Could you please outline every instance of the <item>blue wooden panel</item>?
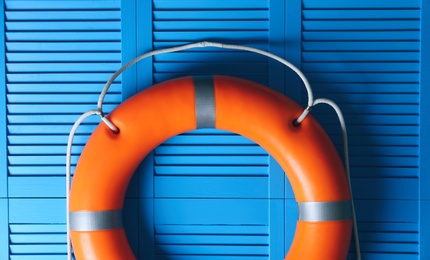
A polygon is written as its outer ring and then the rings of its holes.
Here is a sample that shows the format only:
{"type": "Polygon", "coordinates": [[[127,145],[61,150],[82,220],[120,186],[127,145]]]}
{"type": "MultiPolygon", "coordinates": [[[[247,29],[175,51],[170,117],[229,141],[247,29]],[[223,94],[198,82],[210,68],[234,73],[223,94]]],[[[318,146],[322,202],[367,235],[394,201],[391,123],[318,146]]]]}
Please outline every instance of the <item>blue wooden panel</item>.
{"type": "Polygon", "coordinates": [[[94,10],[107,9],[120,9],[120,2],[112,0],[94,1],[81,0],[75,1],[59,0],[61,1],[50,0],[32,1],[20,0],[16,1],[10,0],[5,0],[6,10],[63,10],[89,10],[96,9],[94,10]]]}
{"type": "Polygon", "coordinates": [[[261,199],[251,199],[247,200],[235,199],[156,199],[154,208],[155,224],[196,224],[209,225],[213,224],[232,225],[267,225],[268,221],[268,201],[261,199]]]}
{"type": "Polygon", "coordinates": [[[430,113],[429,109],[430,103],[430,76],[427,72],[430,68],[430,23],[429,19],[425,18],[425,14],[430,9],[430,5],[429,1],[421,1],[421,9],[423,10],[421,14],[421,56],[421,96],[420,103],[421,107],[420,112],[420,167],[421,171],[420,180],[420,223],[421,227],[419,240],[420,242],[419,254],[422,259],[430,258],[430,239],[428,230],[430,230],[430,188],[428,184],[430,183],[430,161],[427,159],[430,158],[430,147],[427,145],[430,141],[430,113]],[[428,10],[425,13],[424,10],[428,10]]]}
{"type": "MultiPolygon", "coordinates": [[[[0,160],[4,161],[0,176],[0,214],[7,212],[8,220],[0,219],[0,258],[20,259],[62,259],[65,255],[63,182],[65,146],[68,130],[79,114],[94,107],[98,93],[108,76],[123,63],[138,54],[148,50],[203,39],[213,39],[259,47],[286,57],[309,75],[318,97],[329,97],[339,102],[346,115],[349,130],[354,193],[356,197],[363,257],[367,259],[427,259],[429,254],[428,228],[429,224],[428,147],[424,145],[429,138],[428,86],[429,76],[422,72],[428,68],[428,19],[422,19],[428,4],[424,1],[319,1],[309,0],[293,3],[281,1],[247,1],[245,9],[244,0],[226,1],[113,1],[8,1],[4,5],[5,51],[1,56],[7,75],[0,86],[5,95],[0,95],[0,119],[7,123],[0,130],[0,160]]],[[[294,233],[297,210],[292,191],[279,166],[265,151],[247,139],[228,133],[204,130],[185,134],[171,139],[144,162],[129,191],[126,212],[126,227],[133,249],[144,259],[248,259],[280,259],[288,249],[294,233]],[[226,216],[216,210],[223,207],[235,216],[226,216]],[[235,247],[233,237],[245,242],[235,247]],[[187,210],[195,217],[188,217],[187,210]]],[[[155,82],[187,74],[203,74],[213,72],[242,76],[286,92],[297,101],[304,103],[300,80],[264,58],[235,51],[207,49],[158,56],[133,67],[115,83],[108,96],[105,111],[111,111],[120,101],[155,82]]],[[[311,112],[321,121],[340,151],[341,139],[336,119],[330,110],[317,108],[311,112]]],[[[99,118],[93,117],[80,129],[73,152],[73,165],[99,118]]],[[[353,248],[348,259],[354,259],[353,248]]]]}
{"type": "Polygon", "coordinates": [[[193,197],[200,198],[267,198],[269,185],[267,177],[224,177],[220,176],[196,177],[188,177],[180,176],[176,177],[168,176],[156,176],[154,182],[155,197],[166,198],[172,197],[187,198],[193,197]]]}
{"type": "Polygon", "coordinates": [[[66,211],[65,200],[64,198],[58,199],[35,199],[31,198],[27,199],[20,199],[10,198],[9,201],[9,223],[14,224],[64,224],[65,222],[66,211]]]}
{"type": "Polygon", "coordinates": [[[381,1],[375,2],[371,0],[364,0],[359,2],[352,0],[343,1],[335,0],[328,0],[323,2],[316,0],[306,0],[303,4],[306,9],[367,9],[389,9],[387,10],[394,9],[415,9],[420,7],[420,0],[415,0],[406,2],[401,0],[385,1],[381,1]]]}
{"type": "Polygon", "coordinates": [[[9,255],[9,228],[8,199],[6,198],[0,198],[0,259],[7,259],[9,255]]]}

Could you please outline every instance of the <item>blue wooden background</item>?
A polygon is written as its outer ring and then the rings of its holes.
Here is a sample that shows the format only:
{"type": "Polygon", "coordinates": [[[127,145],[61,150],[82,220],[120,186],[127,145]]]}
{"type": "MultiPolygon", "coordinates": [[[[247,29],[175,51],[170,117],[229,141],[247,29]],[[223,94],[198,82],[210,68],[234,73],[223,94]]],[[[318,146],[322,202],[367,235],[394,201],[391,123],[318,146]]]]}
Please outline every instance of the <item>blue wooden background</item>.
{"type": "MultiPolygon", "coordinates": [[[[327,97],[336,101],[345,112],[350,140],[352,183],[356,204],[363,259],[430,259],[430,0],[294,0],[152,0],[89,0],[69,1],[37,0],[5,0],[0,7],[2,14],[0,65],[0,259],[27,260],[65,259],[66,249],[65,224],[65,154],[68,131],[79,115],[96,106],[99,91],[112,73],[131,58],[150,50],[202,40],[218,41],[257,47],[286,58],[300,68],[309,78],[317,97],[327,97]]],[[[175,137],[159,147],[143,162],[130,185],[125,205],[125,223],[130,242],[139,259],[205,260],[238,259],[256,260],[284,258],[293,237],[297,212],[293,193],[279,166],[263,149],[246,139],[231,133],[212,130],[198,130],[175,137]]],[[[296,75],[278,64],[255,54],[215,49],[200,49],[157,56],[132,67],[116,80],[106,99],[105,108],[107,113],[126,98],[155,83],[183,75],[224,74],[248,78],[283,92],[302,104],[307,104],[304,89],[296,75]]],[[[320,107],[311,111],[322,123],[340,152],[342,143],[337,118],[328,108],[320,107]]],[[[77,162],[80,152],[99,119],[95,116],[80,127],[73,149],[73,166],[77,162]]],[[[354,247],[348,257],[354,259],[354,247]]]]}

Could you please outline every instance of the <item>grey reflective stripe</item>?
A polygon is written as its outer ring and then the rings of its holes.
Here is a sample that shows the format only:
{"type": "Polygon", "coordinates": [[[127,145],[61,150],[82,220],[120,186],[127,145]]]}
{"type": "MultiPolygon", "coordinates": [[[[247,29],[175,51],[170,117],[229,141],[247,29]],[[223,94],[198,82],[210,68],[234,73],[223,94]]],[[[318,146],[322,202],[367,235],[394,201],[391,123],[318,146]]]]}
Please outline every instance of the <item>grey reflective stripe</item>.
{"type": "Polygon", "coordinates": [[[70,230],[77,231],[87,231],[108,230],[122,228],[122,210],[110,210],[106,211],[95,211],[93,212],[87,211],[69,212],[70,224],[70,230]]]}
{"type": "Polygon", "coordinates": [[[213,77],[193,77],[194,81],[196,104],[196,115],[197,129],[202,128],[215,128],[215,107],[214,86],[213,77]]]}
{"type": "Polygon", "coordinates": [[[348,220],[352,219],[352,205],[350,200],[345,201],[325,202],[298,202],[299,220],[303,221],[314,222],[332,221],[341,220],[348,220]]]}

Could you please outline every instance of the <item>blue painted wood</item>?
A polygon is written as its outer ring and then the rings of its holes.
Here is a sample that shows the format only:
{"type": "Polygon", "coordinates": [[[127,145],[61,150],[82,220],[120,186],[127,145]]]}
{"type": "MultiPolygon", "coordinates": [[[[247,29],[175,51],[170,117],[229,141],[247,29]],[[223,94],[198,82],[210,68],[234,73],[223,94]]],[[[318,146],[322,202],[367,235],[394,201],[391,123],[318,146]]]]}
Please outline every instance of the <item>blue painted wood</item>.
{"type": "Polygon", "coordinates": [[[284,243],[285,247],[284,248],[284,256],[288,252],[294,237],[296,229],[296,226],[298,218],[298,210],[296,201],[293,199],[289,198],[284,200],[285,207],[284,216],[285,216],[284,221],[285,221],[284,228],[285,228],[284,243]]]}
{"type": "MultiPolygon", "coordinates": [[[[179,3],[174,0],[154,0],[153,4],[156,10],[171,9],[175,10],[190,9],[221,9],[219,10],[226,9],[244,9],[243,3],[241,0],[221,1],[212,0],[200,1],[194,1],[190,0],[179,3]]],[[[268,9],[268,1],[252,0],[247,1],[247,9],[253,10],[254,9],[258,10],[261,9],[268,9]]]]}
{"type": "Polygon", "coordinates": [[[35,223],[42,224],[64,224],[66,215],[65,200],[64,198],[58,199],[53,198],[45,199],[39,198],[41,199],[31,198],[23,199],[9,198],[9,224],[31,224],[35,223]]]}
{"type": "Polygon", "coordinates": [[[138,257],[140,244],[139,239],[139,227],[140,223],[139,216],[139,198],[126,198],[124,202],[123,213],[123,222],[125,231],[131,248],[136,256],[138,257]]]}
{"type": "Polygon", "coordinates": [[[389,9],[387,10],[394,9],[415,9],[420,7],[420,0],[414,0],[409,2],[405,2],[401,0],[385,1],[375,2],[371,0],[365,0],[358,2],[351,0],[344,1],[332,0],[328,0],[323,3],[317,0],[306,0],[303,4],[306,9],[389,9]]]}
{"type": "Polygon", "coordinates": [[[354,20],[376,20],[381,21],[385,20],[408,19],[414,19],[420,16],[420,10],[412,8],[390,9],[375,9],[367,8],[365,9],[329,9],[322,12],[317,9],[307,9],[303,11],[303,18],[307,20],[315,19],[324,20],[322,21],[331,20],[343,20],[347,22],[350,20],[356,21],[354,20]]]}
{"type": "Polygon", "coordinates": [[[430,20],[424,17],[429,14],[430,4],[428,1],[420,1],[422,10],[421,17],[421,77],[420,81],[421,85],[420,94],[420,153],[420,205],[420,230],[419,243],[420,241],[419,253],[421,258],[425,259],[430,257],[430,243],[429,232],[425,232],[430,230],[430,188],[428,184],[430,181],[430,163],[428,159],[430,156],[430,147],[427,145],[430,141],[430,114],[429,110],[430,104],[430,76],[426,72],[430,67],[430,38],[429,34],[430,30],[430,20]]]}
{"type": "Polygon", "coordinates": [[[268,201],[263,199],[177,199],[156,199],[154,207],[154,218],[155,224],[183,224],[217,225],[267,225],[268,221],[268,201]]]}
{"type": "Polygon", "coordinates": [[[267,177],[234,177],[212,176],[202,177],[198,176],[194,177],[178,176],[179,177],[167,176],[156,176],[154,185],[155,195],[158,198],[223,198],[259,198],[263,199],[268,197],[269,193],[268,188],[269,188],[268,179],[267,177]]]}
{"type": "Polygon", "coordinates": [[[9,255],[9,228],[8,199],[6,198],[0,198],[0,259],[7,259],[9,255]]]}
{"type": "MultiPolygon", "coordinates": [[[[7,179],[7,130],[7,121],[6,114],[7,116],[6,103],[6,80],[5,73],[6,75],[5,62],[6,64],[5,55],[5,47],[3,44],[0,48],[0,111],[0,199],[7,197],[8,188],[7,179]]],[[[0,42],[3,43],[5,42],[4,32],[4,27],[1,27],[0,32],[0,42]]],[[[4,16],[5,15],[0,15],[0,22],[4,25],[4,16]]],[[[0,7],[0,12],[3,14],[4,12],[4,7],[3,3],[0,7]]]]}
{"type": "MultiPolygon", "coordinates": [[[[154,48],[176,45],[199,39],[215,39],[254,46],[281,53],[311,76],[316,95],[332,98],[339,102],[346,116],[349,129],[354,194],[358,200],[359,228],[362,239],[363,256],[367,259],[426,259],[429,253],[428,225],[429,212],[427,147],[423,145],[428,138],[428,90],[424,87],[429,77],[422,72],[429,66],[426,62],[426,20],[420,19],[425,7],[424,1],[324,1],[307,0],[302,3],[283,3],[286,7],[275,9],[276,1],[250,1],[248,10],[243,9],[243,1],[156,1],[153,6],[150,1],[80,1],[81,10],[71,1],[5,1],[6,54],[8,81],[4,86],[8,95],[1,112],[7,125],[2,152],[8,154],[1,157],[8,172],[9,191],[3,195],[11,197],[8,226],[1,226],[0,239],[10,239],[13,253],[9,259],[60,259],[65,255],[63,200],[64,153],[67,130],[80,113],[94,107],[96,96],[107,76],[130,56],[154,48]],[[76,29],[83,30],[80,39],[94,39],[104,34],[112,40],[97,42],[66,42],[76,29]],[[27,28],[34,39],[58,39],[57,42],[38,42],[10,41],[24,37],[27,28]],[[172,26],[176,24],[182,29],[176,36],[172,26]],[[230,29],[250,30],[235,35],[230,29]],[[58,242],[53,247],[42,242],[58,242]],[[189,27],[203,32],[188,32],[189,27]],[[285,25],[285,33],[276,34],[285,25]],[[213,32],[212,28],[222,28],[221,32],[213,32]],[[57,77],[68,74],[70,78],[57,77]]],[[[248,140],[230,133],[203,130],[184,134],[167,141],[142,166],[132,189],[140,189],[137,197],[135,190],[127,194],[133,202],[127,217],[134,223],[139,214],[139,224],[127,228],[140,230],[128,236],[135,249],[139,239],[139,255],[145,259],[263,259],[282,258],[293,238],[297,211],[292,191],[280,168],[265,151],[248,140]],[[234,247],[219,244],[236,236],[248,244],[234,247]],[[254,249],[261,256],[239,255],[253,243],[265,244],[254,249]],[[243,208],[250,216],[239,213],[226,217],[217,207],[233,213],[243,208]],[[255,167],[249,165],[256,158],[260,158],[255,167]],[[276,244],[284,234],[283,246],[276,244]],[[197,216],[188,219],[187,210],[197,216]],[[179,213],[179,225],[172,216],[179,213]],[[249,225],[241,225],[243,216],[249,225]],[[197,201],[197,208],[191,204],[192,199],[197,201]]],[[[120,95],[130,90],[129,95],[156,82],[180,75],[207,73],[212,70],[248,78],[283,90],[284,84],[277,81],[273,65],[263,58],[239,52],[208,49],[158,56],[138,65],[129,78],[123,76],[113,87],[105,112],[111,111],[122,99],[120,95]],[[245,65],[242,72],[230,63],[245,65]],[[134,84],[126,83],[131,78],[134,84]]],[[[341,140],[336,119],[328,109],[316,109],[311,112],[321,121],[340,151],[341,140]]],[[[89,119],[79,132],[73,152],[75,162],[99,118],[89,119]]],[[[304,102],[300,81],[287,81],[287,93],[300,102],[304,102]]]]}

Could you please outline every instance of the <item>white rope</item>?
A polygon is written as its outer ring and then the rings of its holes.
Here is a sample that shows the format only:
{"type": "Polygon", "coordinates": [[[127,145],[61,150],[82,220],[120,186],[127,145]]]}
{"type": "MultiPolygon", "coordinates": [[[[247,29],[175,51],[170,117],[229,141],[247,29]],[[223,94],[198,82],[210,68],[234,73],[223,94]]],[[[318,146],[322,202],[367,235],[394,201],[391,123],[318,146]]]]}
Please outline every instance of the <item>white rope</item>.
{"type": "Polygon", "coordinates": [[[67,211],[66,218],[66,228],[67,250],[67,259],[70,260],[72,259],[72,250],[70,238],[70,231],[69,208],[70,200],[71,166],[71,161],[72,147],[74,136],[80,124],[88,117],[95,114],[100,115],[100,111],[96,110],[90,110],[81,115],[76,121],[73,126],[69,134],[67,146],[66,159],[66,213],[67,211]]]}
{"type": "MultiPolygon", "coordinates": [[[[308,99],[308,107],[312,107],[314,101],[312,89],[307,79],[303,73],[295,66],[293,64],[282,58],[269,52],[259,49],[251,47],[236,45],[219,43],[215,42],[209,42],[205,41],[174,47],[151,51],[137,57],[127,63],[114,73],[106,83],[100,95],[97,105],[99,111],[103,111],[102,109],[103,101],[111,85],[119,75],[132,65],[148,57],[154,56],[159,54],[177,52],[194,48],[198,48],[213,47],[227,49],[231,49],[245,51],[256,53],[270,58],[275,60],[283,64],[295,72],[302,80],[307,91],[308,99]]],[[[302,114],[297,120],[297,123],[301,123],[306,116],[309,112],[308,110],[304,110],[302,114]]]]}
{"type": "MultiPolygon", "coordinates": [[[[97,110],[91,110],[83,114],[75,123],[70,133],[67,147],[66,164],[66,194],[67,214],[66,218],[67,236],[67,250],[68,260],[72,260],[72,249],[70,241],[69,205],[71,166],[71,152],[74,135],[78,127],[85,118],[95,114],[99,115],[101,119],[113,132],[118,133],[119,129],[104,115],[102,108],[104,99],[111,85],[119,75],[132,65],[146,58],[165,53],[177,52],[189,49],[196,48],[214,47],[218,48],[231,49],[252,52],[265,56],[275,60],[283,64],[295,72],[301,79],[306,89],[308,97],[308,103],[307,108],[303,110],[302,114],[293,122],[298,125],[305,119],[315,105],[323,103],[330,105],[336,112],[341,125],[344,145],[345,167],[350,187],[351,187],[348,153],[348,142],[345,122],[341,111],[337,104],[330,100],[321,98],[314,100],[312,89],[306,77],[296,66],[284,59],[278,56],[263,50],[251,47],[213,42],[204,41],[180,46],[151,51],[137,57],[133,59],[124,65],[113,74],[106,83],[102,90],[97,103],[97,110]]],[[[354,204],[352,199],[352,207],[354,231],[354,238],[356,250],[356,259],[361,260],[361,256],[354,204]]]]}
{"type": "MultiPolygon", "coordinates": [[[[314,106],[321,104],[326,104],[332,107],[335,111],[338,117],[342,132],[343,145],[344,159],[344,165],[347,177],[351,192],[351,197],[352,199],[352,189],[350,173],[349,157],[348,144],[348,140],[346,124],[343,114],[339,106],[333,101],[329,99],[323,98],[319,98],[314,101],[314,106]]],[[[352,207],[353,227],[353,233],[356,252],[356,259],[361,260],[361,253],[359,241],[358,231],[356,217],[354,201],[355,200],[351,199],[352,207]]]]}

